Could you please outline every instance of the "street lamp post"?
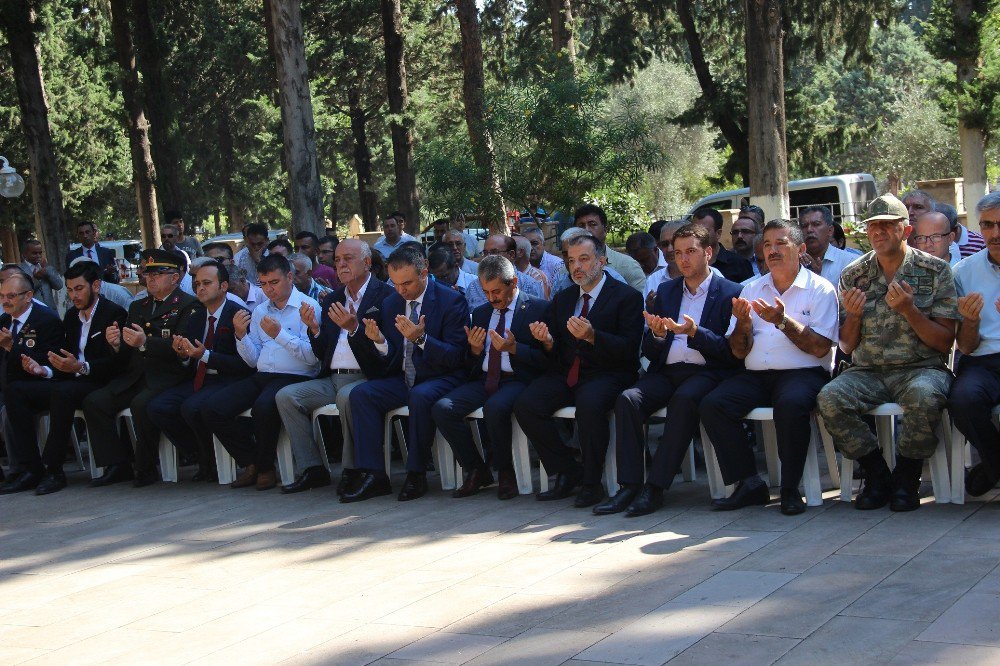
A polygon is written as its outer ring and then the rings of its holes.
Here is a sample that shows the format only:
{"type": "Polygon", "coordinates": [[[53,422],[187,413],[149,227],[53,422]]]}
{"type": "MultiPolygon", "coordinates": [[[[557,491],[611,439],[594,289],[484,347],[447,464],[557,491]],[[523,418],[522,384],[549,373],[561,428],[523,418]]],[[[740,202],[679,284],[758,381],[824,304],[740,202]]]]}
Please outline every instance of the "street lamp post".
{"type": "Polygon", "coordinates": [[[0,196],[7,198],[15,198],[21,195],[25,188],[25,183],[23,177],[17,173],[16,169],[10,165],[8,159],[0,155],[0,160],[4,164],[0,169],[0,196]]]}

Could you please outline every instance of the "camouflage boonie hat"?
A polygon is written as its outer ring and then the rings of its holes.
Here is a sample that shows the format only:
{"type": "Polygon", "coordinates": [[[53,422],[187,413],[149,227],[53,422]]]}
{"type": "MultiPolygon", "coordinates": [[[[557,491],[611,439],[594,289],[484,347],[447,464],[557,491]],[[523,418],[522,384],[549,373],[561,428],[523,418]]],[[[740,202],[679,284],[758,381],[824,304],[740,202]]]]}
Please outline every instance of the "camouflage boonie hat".
{"type": "Polygon", "coordinates": [[[908,219],[908,211],[905,205],[897,198],[891,194],[884,194],[874,200],[869,204],[864,222],[867,223],[871,221],[884,220],[895,220],[908,219]]]}

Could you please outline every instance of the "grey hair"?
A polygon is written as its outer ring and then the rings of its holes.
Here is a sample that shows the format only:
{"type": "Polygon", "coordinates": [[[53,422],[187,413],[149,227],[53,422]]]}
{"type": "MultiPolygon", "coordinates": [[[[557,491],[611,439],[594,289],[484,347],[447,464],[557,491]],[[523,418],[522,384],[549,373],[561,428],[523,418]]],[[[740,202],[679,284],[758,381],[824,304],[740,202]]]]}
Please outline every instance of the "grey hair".
{"type": "Polygon", "coordinates": [[[981,199],[980,199],[975,208],[978,215],[988,211],[1000,208],[1000,190],[988,194],[981,199]]]}
{"type": "Polygon", "coordinates": [[[799,222],[805,216],[814,213],[819,213],[827,226],[833,226],[834,222],[833,212],[829,206],[819,205],[811,205],[799,210],[798,217],[799,222]]]}
{"type": "Polygon", "coordinates": [[[359,239],[347,238],[349,239],[345,239],[340,243],[346,243],[350,242],[357,243],[360,250],[362,259],[367,258],[372,258],[372,253],[371,246],[366,242],[359,239]]]}
{"type": "Polygon", "coordinates": [[[533,226],[523,227],[521,230],[521,234],[525,236],[529,234],[535,234],[543,241],[545,240],[544,233],[541,228],[533,226]]]}
{"type": "Polygon", "coordinates": [[[189,274],[193,276],[196,274],[197,270],[206,265],[211,264],[217,264],[218,262],[211,257],[203,256],[191,260],[189,268],[189,274]]]}
{"type": "Polygon", "coordinates": [[[312,260],[304,254],[300,253],[294,253],[289,256],[289,263],[293,273],[297,274],[300,272],[307,272],[313,268],[312,260]]]}
{"type": "Polygon", "coordinates": [[[795,222],[785,219],[774,219],[766,223],[764,229],[764,233],[769,230],[776,229],[783,229],[787,230],[789,239],[796,245],[801,245],[804,241],[804,235],[799,225],[795,222]]]}
{"type": "MultiPolygon", "coordinates": [[[[668,230],[672,232],[675,232],[679,229],[689,223],[682,220],[672,220],[674,221],[669,221],[662,225],[660,231],[661,239],[664,230],[668,230]]],[[[661,240],[658,237],[657,241],[661,240]]]]}
{"type": "Polygon", "coordinates": [[[590,235],[590,232],[583,228],[574,226],[569,228],[562,233],[560,237],[560,242],[565,243],[575,237],[585,235],[590,235]]]}
{"type": "Polygon", "coordinates": [[[247,281],[247,273],[245,269],[235,264],[234,264],[228,268],[230,278],[230,282],[240,282],[247,281]]]}
{"type": "Polygon", "coordinates": [[[518,236],[513,237],[518,250],[524,251],[526,253],[530,254],[531,248],[531,243],[527,238],[522,235],[518,236]]]}
{"type": "Polygon", "coordinates": [[[927,200],[930,210],[934,209],[936,201],[928,192],[918,189],[914,189],[905,193],[899,200],[905,204],[907,200],[918,197],[922,197],[927,200]]]}
{"type": "Polygon", "coordinates": [[[499,278],[504,284],[509,285],[516,278],[516,272],[514,266],[510,260],[501,255],[488,255],[479,262],[477,272],[479,279],[483,282],[490,282],[499,278]]]}
{"type": "Polygon", "coordinates": [[[72,260],[67,267],[68,268],[78,264],[86,262],[93,263],[97,266],[97,262],[92,259],[85,256],[81,256],[72,260]]]}
{"type": "Polygon", "coordinates": [[[606,247],[605,243],[599,240],[588,232],[584,231],[583,235],[579,234],[572,236],[565,244],[565,248],[573,247],[586,242],[593,243],[596,257],[606,257],[606,247]]]}
{"type": "Polygon", "coordinates": [[[165,229],[169,228],[175,231],[175,232],[179,232],[180,231],[179,226],[171,223],[169,223],[161,225],[161,231],[165,229]]]}

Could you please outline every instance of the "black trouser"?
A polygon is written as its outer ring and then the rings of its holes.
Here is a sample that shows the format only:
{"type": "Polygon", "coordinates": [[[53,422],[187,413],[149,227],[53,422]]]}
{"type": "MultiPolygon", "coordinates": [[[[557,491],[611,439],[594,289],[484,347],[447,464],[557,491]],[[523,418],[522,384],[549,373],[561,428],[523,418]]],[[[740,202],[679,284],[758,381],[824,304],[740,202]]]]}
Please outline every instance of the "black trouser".
{"type": "Polygon", "coordinates": [[[83,406],[87,422],[91,451],[96,466],[102,467],[127,462],[133,458],[133,452],[126,432],[118,433],[116,420],[118,413],[127,408],[131,410],[136,436],[134,456],[134,466],[138,473],[144,473],[155,469],[158,460],[159,430],[148,417],[146,405],[164,389],[154,389],[147,387],[144,378],[125,391],[117,393],[107,387],[99,389],[86,396],[83,406]]]}
{"type": "Polygon", "coordinates": [[[487,397],[484,379],[477,379],[456,388],[435,403],[432,412],[434,422],[453,450],[456,459],[465,471],[485,467],[485,462],[476,447],[469,425],[464,416],[482,407],[487,432],[493,445],[492,467],[497,470],[510,468],[513,464],[511,445],[512,439],[512,427],[511,418],[516,400],[527,384],[508,376],[500,379],[499,389],[491,396],[487,397]]]}
{"type": "Polygon", "coordinates": [[[259,471],[273,471],[281,422],[275,399],[276,393],[286,386],[310,379],[304,375],[258,372],[228,386],[223,400],[216,400],[204,407],[202,413],[205,422],[241,467],[254,463],[259,471]],[[241,419],[237,416],[249,408],[253,419],[241,419]]]}
{"type": "Polygon", "coordinates": [[[75,411],[80,408],[86,396],[101,386],[93,381],[82,379],[67,379],[63,380],[19,381],[9,384],[7,395],[7,410],[14,436],[13,446],[18,460],[24,469],[39,472],[44,465],[50,472],[61,472],[70,443],[75,411]],[[43,412],[49,412],[49,431],[42,455],[38,451],[36,423],[38,415],[43,412]]]}
{"type": "Polygon", "coordinates": [[[1000,401],[1000,353],[982,356],[962,356],[959,362],[957,376],[950,390],[947,408],[955,425],[976,449],[985,465],[993,475],[1000,475],[1000,435],[993,423],[992,410],[1000,401]]]}
{"type": "Polygon", "coordinates": [[[576,405],[577,436],[583,459],[583,484],[595,485],[600,483],[610,436],[608,413],[613,409],[617,396],[635,381],[634,373],[605,373],[583,376],[573,389],[567,385],[565,375],[550,373],[532,382],[516,400],[514,412],[520,425],[538,453],[548,473],[570,474],[580,470],[580,465],[574,460],[573,451],[563,443],[553,416],[554,412],[564,407],[576,405]]]}
{"type": "Polygon", "coordinates": [[[800,482],[811,437],[810,417],[816,406],[816,396],[830,378],[829,372],[822,367],[764,371],[748,371],[725,380],[702,400],[700,408],[701,421],[715,449],[724,482],[729,485],[753,476],[757,474],[755,458],[741,427],[741,421],[750,410],[759,407],[772,407],[781,469],[781,488],[786,489],[797,489],[800,482]]]}
{"type": "Polygon", "coordinates": [[[215,468],[213,440],[211,429],[204,417],[204,408],[214,400],[224,400],[227,394],[219,392],[234,382],[234,378],[208,374],[200,391],[194,391],[193,381],[188,381],[166,390],[149,403],[147,410],[149,417],[163,432],[177,449],[197,454],[199,465],[203,470],[215,468]]]}
{"type": "Polygon", "coordinates": [[[679,469],[692,438],[697,434],[699,421],[698,406],[702,399],[732,373],[724,370],[708,369],[704,366],[685,363],[666,365],[655,373],[648,374],[619,396],[615,407],[618,480],[620,484],[639,484],[643,482],[643,469],[646,446],[644,425],[651,415],[663,407],[667,408],[666,425],[646,477],[647,482],[664,489],[669,488],[679,469]]]}

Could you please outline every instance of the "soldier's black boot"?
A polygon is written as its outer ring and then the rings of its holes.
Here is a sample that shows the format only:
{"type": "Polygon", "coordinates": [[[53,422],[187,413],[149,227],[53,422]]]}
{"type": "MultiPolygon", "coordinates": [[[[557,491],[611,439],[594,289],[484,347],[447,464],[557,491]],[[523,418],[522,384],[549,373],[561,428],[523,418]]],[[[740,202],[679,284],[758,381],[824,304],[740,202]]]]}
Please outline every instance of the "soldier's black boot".
{"type": "Polygon", "coordinates": [[[892,490],[891,477],[890,471],[880,451],[876,450],[857,459],[862,471],[863,480],[862,489],[854,501],[855,508],[859,510],[872,510],[884,507],[889,501],[892,490]]]}
{"type": "Polygon", "coordinates": [[[890,504],[890,510],[899,512],[916,510],[920,507],[919,494],[920,475],[923,467],[923,460],[907,458],[902,456],[897,456],[896,466],[892,474],[892,480],[893,492],[890,504]]]}

